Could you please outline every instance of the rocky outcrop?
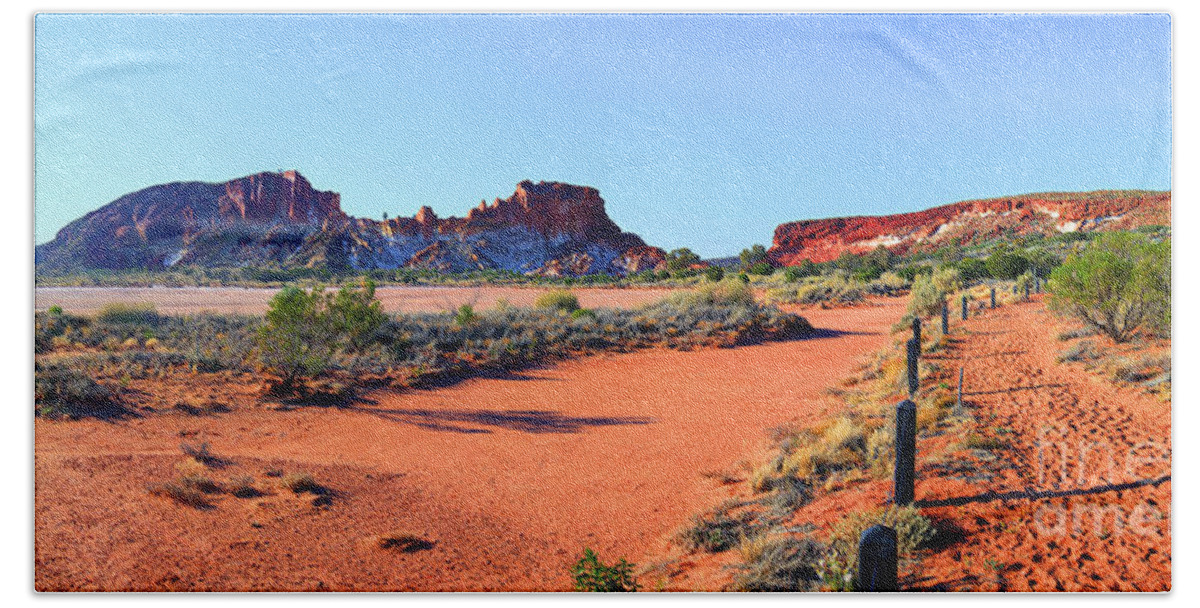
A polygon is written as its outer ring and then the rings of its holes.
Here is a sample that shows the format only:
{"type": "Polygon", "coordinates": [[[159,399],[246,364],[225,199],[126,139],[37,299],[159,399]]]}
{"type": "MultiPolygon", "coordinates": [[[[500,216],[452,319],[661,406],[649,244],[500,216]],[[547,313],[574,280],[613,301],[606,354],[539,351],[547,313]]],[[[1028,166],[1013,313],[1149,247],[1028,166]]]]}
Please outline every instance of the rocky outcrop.
{"type": "Polygon", "coordinates": [[[319,191],[296,172],[262,173],[221,184],[190,182],[155,186],[126,195],[64,227],[53,241],[35,248],[38,270],[85,269],[157,269],[182,264],[213,267],[269,265],[294,266],[324,266],[333,269],[416,268],[450,272],[493,269],[525,273],[581,275],[595,273],[623,274],[665,266],[663,250],[647,246],[638,235],[624,232],[609,218],[597,189],[553,182],[521,182],[510,198],[481,203],[464,217],[439,218],[431,207],[422,207],[414,217],[381,221],[350,217],[341,211],[339,194],[319,191]]]}
{"type": "Polygon", "coordinates": [[[775,265],[796,265],[807,259],[816,262],[830,261],[847,252],[861,254],[882,246],[901,254],[919,251],[930,251],[951,244],[967,245],[995,237],[1101,230],[1120,230],[1155,224],[1170,225],[1171,192],[1133,191],[1098,191],[1086,193],[1051,193],[961,202],[916,212],[882,216],[833,218],[785,223],[777,227],[768,256],[775,265]]]}

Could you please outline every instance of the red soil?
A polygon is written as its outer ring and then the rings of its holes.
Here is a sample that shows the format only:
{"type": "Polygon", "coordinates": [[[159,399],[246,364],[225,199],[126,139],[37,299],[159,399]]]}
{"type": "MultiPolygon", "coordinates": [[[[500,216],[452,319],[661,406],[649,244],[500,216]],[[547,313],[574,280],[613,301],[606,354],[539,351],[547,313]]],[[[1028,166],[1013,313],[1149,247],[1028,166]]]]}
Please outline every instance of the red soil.
{"type": "Polygon", "coordinates": [[[209,416],[157,414],[116,423],[35,421],[35,579],[40,590],[564,590],[570,588],[568,569],[585,546],[593,548],[608,562],[622,556],[639,563],[665,550],[667,540],[696,513],[706,510],[725,493],[715,472],[737,470],[740,459],[765,453],[774,426],[811,423],[828,415],[835,403],[822,391],[890,340],[888,329],[902,313],[903,301],[891,300],[860,308],[803,312],[815,326],[833,331],[809,340],[687,352],[656,350],[590,357],[503,378],[476,378],[448,388],[403,392],[375,391],[352,408],[308,408],[282,412],[231,398],[232,411],[209,416]],[[206,443],[229,464],[210,473],[217,482],[251,474],[266,496],[239,499],[226,493],[212,498],[213,509],[194,509],[148,493],[147,486],[173,479],[181,441],[206,443]],[[308,472],[334,492],[327,498],[284,491],[267,471],[308,472]],[[375,536],[394,531],[412,534],[433,544],[409,553],[377,547],[375,536]]]}
{"type": "Polygon", "coordinates": [[[1057,339],[1060,324],[1037,302],[1004,307],[967,321],[968,335],[958,337],[941,365],[965,368],[965,400],[982,429],[979,434],[1005,444],[981,461],[967,456],[963,462],[921,463],[920,451],[933,452],[937,438],[918,448],[917,500],[928,506],[921,511],[955,533],[943,535],[944,546],[920,562],[911,573],[910,586],[945,590],[1094,591],[1165,591],[1171,589],[1171,404],[1134,387],[1119,387],[1099,375],[1083,371],[1079,365],[1058,363],[1055,358],[1066,346],[1057,339]],[[951,506],[932,505],[969,501],[951,506]]]}

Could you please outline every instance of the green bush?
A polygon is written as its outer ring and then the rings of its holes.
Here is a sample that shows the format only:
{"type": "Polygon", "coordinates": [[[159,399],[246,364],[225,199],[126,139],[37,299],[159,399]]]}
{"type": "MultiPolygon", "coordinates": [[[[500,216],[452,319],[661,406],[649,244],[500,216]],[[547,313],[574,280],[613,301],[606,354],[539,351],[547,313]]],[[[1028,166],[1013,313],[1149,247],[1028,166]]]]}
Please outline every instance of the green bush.
{"type": "Polygon", "coordinates": [[[159,319],[158,313],[152,304],[119,303],[106,304],[97,315],[97,321],[109,324],[148,325],[156,323],[159,319]]]}
{"type": "Polygon", "coordinates": [[[308,293],[295,287],[286,287],[272,298],[266,316],[266,322],[260,329],[258,335],[259,357],[264,366],[282,375],[281,388],[290,389],[298,378],[315,376],[325,370],[330,364],[339,344],[339,331],[336,323],[329,311],[330,299],[319,286],[308,293]]]}
{"type": "Polygon", "coordinates": [[[1052,273],[1047,288],[1052,295],[1050,304],[1053,309],[1075,315],[1088,325],[1108,335],[1116,342],[1124,342],[1131,338],[1140,327],[1147,326],[1159,332],[1169,331],[1171,315],[1171,294],[1170,239],[1155,242],[1138,233],[1110,233],[1093,240],[1082,252],[1072,255],[1052,273]]]}
{"type": "Polygon", "coordinates": [[[1026,272],[1030,267],[1030,261],[1020,253],[1014,252],[1005,247],[1000,247],[987,258],[986,264],[988,272],[993,278],[1004,280],[1013,280],[1026,272]]]}
{"type": "Polygon", "coordinates": [[[535,302],[535,308],[555,310],[565,313],[571,313],[580,308],[578,298],[572,292],[565,290],[554,290],[539,296],[535,302]]]}
{"type": "Polygon", "coordinates": [[[767,250],[762,244],[754,244],[750,249],[744,249],[739,256],[742,270],[748,270],[758,264],[767,262],[767,250]]]}
{"type": "Polygon", "coordinates": [[[725,274],[724,269],[718,266],[710,266],[703,271],[706,279],[711,282],[719,282],[724,278],[725,274]]]}
{"type": "Polygon", "coordinates": [[[340,289],[328,306],[328,312],[335,329],[347,339],[352,348],[362,348],[388,318],[382,309],[382,304],[375,296],[376,287],[374,281],[364,280],[358,290],[347,287],[340,289]]]}
{"type": "Polygon", "coordinates": [[[570,569],[574,580],[574,590],[582,592],[636,592],[639,586],[633,574],[634,564],[628,563],[623,557],[616,563],[610,566],[602,562],[590,548],[585,548],[582,556],[576,564],[570,569]]]}
{"type": "Polygon", "coordinates": [[[775,268],[766,262],[759,262],[750,266],[747,270],[750,274],[765,276],[772,274],[774,272],[775,268]]]}
{"type": "Polygon", "coordinates": [[[687,270],[693,265],[700,263],[701,259],[699,255],[687,248],[681,248],[670,251],[666,256],[667,269],[673,272],[687,270]]]}
{"type": "Polygon", "coordinates": [[[464,303],[456,310],[454,318],[454,324],[461,327],[469,326],[475,323],[479,320],[479,316],[471,305],[464,303]]]}

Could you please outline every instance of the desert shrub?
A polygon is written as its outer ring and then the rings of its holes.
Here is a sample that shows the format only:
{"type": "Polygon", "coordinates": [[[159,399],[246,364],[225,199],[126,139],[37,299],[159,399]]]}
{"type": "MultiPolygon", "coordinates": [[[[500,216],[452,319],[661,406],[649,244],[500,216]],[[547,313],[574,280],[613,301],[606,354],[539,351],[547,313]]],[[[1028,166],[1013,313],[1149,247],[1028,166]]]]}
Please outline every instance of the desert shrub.
{"type": "Polygon", "coordinates": [[[752,524],[748,516],[731,517],[726,510],[720,509],[709,515],[699,515],[694,517],[692,523],[681,531],[678,537],[679,541],[687,551],[701,550],[711,553],[723,552],[736,546],[745,538],[752,524]]]}
{"type": "Polygon", "coordinates": [[[1071,314],[1118,342],[1128,341],[1140,327],[1148,326],[1160,332],[1170,326],[1171,291],[1170,240],[1154,242],[1142,235],[1130,233],[1109,233],[1093,241],[1080,253],[1070,255],[1052,274],[1047,286],[1052,295],[1051,308],[1071,314]]]}
{"type": "Polygon", "coordinates": [[[756,304],[752,289],[744,283],[736,281],[722,281],[718,283],[709,283],[703,284],[692,290],[675,292],[665,298],[664,303],[681,308],[708,306],[738,306],[751,307],[756,304]]]}
{"type": "Polygon", "coordinates": [[[554,290],[541,295],[537,299],[535,303],[535,307],[542,309],[554,310],[566,313],[572,313],[580,308],[578,298],[572,292],[564,290],[554,290]]]}
{"type": "Polygon", "coordinates": [[[691,266],[701,263],[701,257],[688,248],[679,248],[669,252],[665,257],[668,270],[673,272],[689,270],[691,266]]]}
{"type": "Polygon", "coordinates": [[[334,328],[343,335],[351,348],[362,348],[374,335],[388,318],[382,309],[382,304],[375,296],[376,287],[373,281],[363,280],[358,289],[342,287],[328,304],[328,313],[334,328]]]}
{"type": "Polygon", "coordinates": [[[807,482],[792,476],[784,475],[772,479],[769,483],[770,493],[762,502],[772,516],[780,518],[785,518],[802,506],[810,502],[812,495],[811,487],[807,482]]]}
{"type": "Polygon", "coordinates": [[[742,271],[748,271],[759,264],[767,264],[768,261],[767,250],[762,244],[754,244],[751,248],[743,250],[739,255],[742,271]]]}
{"type": "Polygon", "coordinates": [[[1030,262],[1025,256],[1006,247],[998,247],[986,260],[987,271],[992,278],[1003,280],[1012,280],[1027,272],[1030,268],[1030,262]]]}
{"type": "Polygon", "coordinates": [[[944,293],[951,293],[960,290],[963,286],[961,274],[955,267],[938,267],[931,275],[931,280],[936,288],[944,293]]]}
{"type": "Polygon", "coordinates": [[[335,323],[328,311],[329,299],[320,288],[314,288],[310,293],[294,287],[285,287],[270,301],[265,324],[260,328],[258,336],[259,356],[264,366],[282,375],[282,387],[291,388],[298,378],[316,376],[328,367],[338,346],[339,333],[335,323]]]}
{"type": "Polygon", "coordinates": [[[991,276],[986,262],[977,258],[965,257],[953,266],[959,271],[961,279],[965,282],[973,283],[987,278],[991,276]]]}
{"type": "Polygon", "coordinates": [[[184,505],[199,509],[207,509],[213,506],[206,493],[191,485],[175,481],[150,485],[147,490],[153,495],[168,498],[184,505]]]}
{"type": "Polygon", "coordinates": [[[454,324],[456,325],[465,327],[473,324],[479,320],[479,316],[471,305],[464,303],[456,311],[454,317],[454,324]]]}
{"type": "Polygon", "coordinates": [[[865,288],[865,292],[875,295],[893,296],[900,293],[908,288],[910,282],[898,274],[893,272],[884,272],[877,278],[868,283],[865,288]]]}
{"type": "Polygon", "coordinates": [[[773,266],[766,262],[759,262],[747,267],[747,273],[755,275],[766,276],[771,274],[776,270],[773,266]]]}
{"type": "Polygon", "coordinates": [[[287,474],[282,477],[280,482],[282,486],[296,494],[308,493],[318,495],[322,495],[328,493],[328,488],[318,483],[311,474],[304,472],[296,472],[287,474]]]}
{"type": "Polygon", "coordinates": [[[585,548],[582,556],[577,563],[572,566],[571,573],[574,579],[574,590],[582,592],[636,592],[639,586],[633,574],[634,564],[628,563],[623,557],[611,566],[601,561],[595,552],[589,548],[585,548]]]}
{"type": "Polygon", "coordinates": [[[1061,332],[1058,336],[1059,341],[1067,341],[1084,337],[1090,337],[1096,335],[1098,332],[1094,327],[1087,326],[1061,332]]]}
{"type": "MultiPolygon", "coordinates": [[[[851,305],[859,303],[864,299],[864,290],[861,282],[849,278],[843,273],[839,272],[831,275],[806,279],[798,288],[789,291],[794,292],[790,300],[781,300],[807,305],[813,305],[827,303],[846,305],[851,305]]],[[[784,296],[784,293],[778,293],[776,297],[784,296]]]]}
{"type": "Polygon", "coordinates": [[[146,303],[112,303],[104,306],[97,316],[97,321],[109,324],[144,325],[153,325],[160,319],[154,305],[146,303]]]}
{"type": "Polygon", "coordinates": [[[248,475],[234,477],[229,480],[228,489],[229,493],[234,496],[240,498],[254,498],[262,495],[255,485],[253,477],[248,475]]]}
{"type": "Polygon", "coordinates": [[[1064,351],[1058,358],[1058,362],[1080,362],[1098,359],[1100,355],[1096,350],[1093,342],[1089,340],[1083,340],[1064,351]]]}
{"type": "Polygon", "coordinates": [[[229,463],[224,459],[214,454],[211,450],[210,445],[206,442],[202,442],[197,445],[182,443],[180,446],[181,451],[190,458],[206,467],[219,468],[226,466],[229,463]]]}
{"type": "Polygon", "coordinates": [[[1164,373],[1169,374],[1171,370],[1171,362],[1170,355],[1164,356],[1154,356],[1131,359],[1119,359],[1112,366],[1111,376],[1115,381],[1129,383],[1143,382],[1156,377],[1164,373]]]}
{"type": "Polygon", "coordinates": [[[855,421],[847,417],[840,417],[830,422],[818,435],[810,431],[798,435],[784,455],[781,468],[782,473],[802,479],[821,479],[833,472],[847,469],[864,461],[866,456],[866,440],[865,429],[855,421]]]}
{"type": "Polygon", "coordinates": [[[818,580],[817,564],[824,552],[822,546],[806,537],[798,538],[780,535],[764,535],[745,539],[741,546],[743,561],[730,589],[740,592],[776,592],[811,591],[818,580]]]}
{"type": "Polygon", "coordinates": [[[35,362],[35,415],[48,418],[67,418],[76,419],[89,417],[106,419],[124,417],[131,414],[111,391],[91,378],[87,374],[61,363],[51,363],[35,362]]]}
{"type": "Polygon", "coordinates": [[[594,320],[598,318],[594,310],[582,308],[578,308],[571,313],[571,318],[574,320],[594,320]]]}
{"type": "Polygon", "coordinates": [[[724,269],[718,266],[710,266],[704,269],[704,277],[710,282],[719,282],[723,280],[725,276],[725,272],[724,269]]]}

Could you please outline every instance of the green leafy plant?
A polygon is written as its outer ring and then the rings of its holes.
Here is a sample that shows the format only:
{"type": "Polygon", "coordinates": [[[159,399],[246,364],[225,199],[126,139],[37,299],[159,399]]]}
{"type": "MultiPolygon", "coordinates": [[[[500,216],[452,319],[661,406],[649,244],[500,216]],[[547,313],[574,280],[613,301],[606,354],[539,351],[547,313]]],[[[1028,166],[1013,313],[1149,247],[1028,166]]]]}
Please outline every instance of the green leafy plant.
{"type": "Polygon", "coordinates": [[[382,308],[382,303],[375,297],[376,285],[372,280],[364,280],[358,289],[347,287],[341,288],[328,305],[328,311],[335,329],[345,336],[352,348],[362,348],[388,319],[382,308]]]}
{"type": "Polygon", "coordinates": [[[317,375],[328,367],[338,346],[339,334],[337,324],[328,312],[329,297],[318,287],[309,292],[293,287],[285,287],[270,301],[265,323],[258,332],[259,357],[264,366],[277,372],[282,376],[280,388],[285,391],[293,389],[298,379],[317,375]]]}
{"type": "Polygon", "coordinates": [[[536,308],[555,310],[566,313],[572,313],[580,308],[578,298],[572,292],[565,290],[554,290],[539,296],[535,302],[536,308]]]}
{"type": "Polygon", "coordinates": [[[570,569],[574,579],[574,587],[576,591],[585,592],[634,592],[638,590],[639,586],[633,574],[634,564],[629,563],[623,558],[611,566],[606,564],[600,560],[596,553],[589,548],[585,548],[582,556],[576,564],[570,569]]]}
{"type": "Polygon", "coordinates": [[[1071,255],[1052,273],[1047,287],[1052,295],[1050,304],[1053,309],[1071,314],[1120,343],[1129,340],[1141,326],[1149,326],[1159,331],[1168,330],[1170,326],[1171,292],[1170,239],[1155,242],[1143,235],[1131,233],[1110,233],[1092,241],[1083,252],[1071,255]]]}

